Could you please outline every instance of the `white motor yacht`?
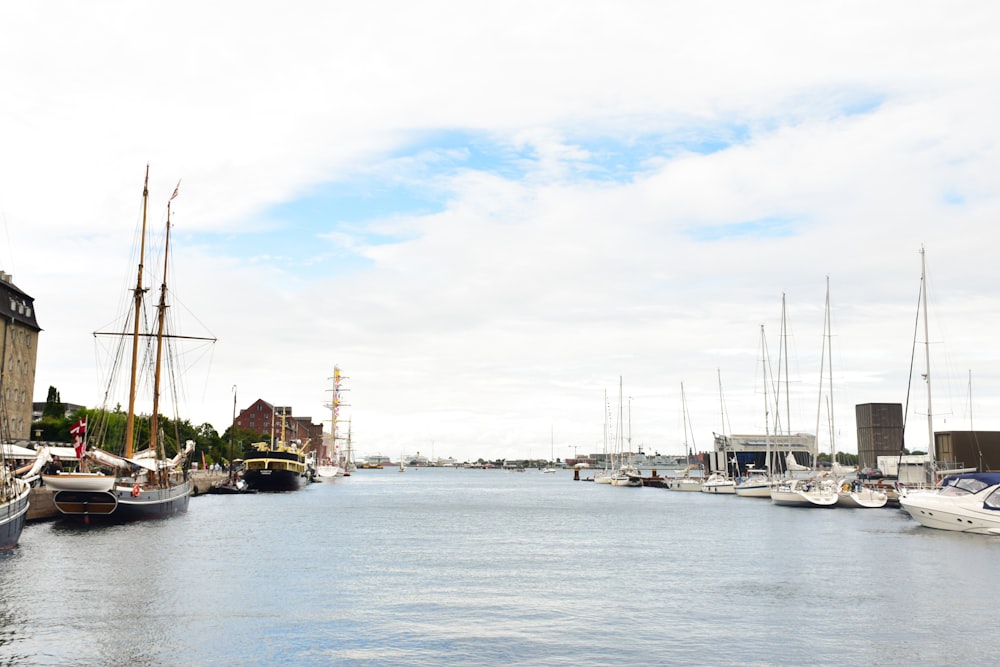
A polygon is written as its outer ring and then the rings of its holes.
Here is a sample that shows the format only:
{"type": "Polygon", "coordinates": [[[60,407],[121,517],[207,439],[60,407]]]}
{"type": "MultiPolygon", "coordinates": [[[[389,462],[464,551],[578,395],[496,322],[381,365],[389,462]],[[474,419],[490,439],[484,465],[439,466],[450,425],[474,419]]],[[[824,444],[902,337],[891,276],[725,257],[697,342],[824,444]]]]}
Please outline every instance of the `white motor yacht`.
{"type": "Polygon", "coordinates": [[[1000,473],[965,473],[945,478],[937,491],[899,495],[900,506],[915,520],[924,526],[939,529],[1000,536],[1000,473]]]}

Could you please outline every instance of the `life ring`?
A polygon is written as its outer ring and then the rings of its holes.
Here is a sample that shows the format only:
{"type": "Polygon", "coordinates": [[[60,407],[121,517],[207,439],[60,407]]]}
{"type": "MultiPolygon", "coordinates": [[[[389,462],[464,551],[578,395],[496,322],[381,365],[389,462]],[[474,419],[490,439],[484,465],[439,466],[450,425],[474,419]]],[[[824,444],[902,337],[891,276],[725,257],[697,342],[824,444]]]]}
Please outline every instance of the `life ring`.
{"type": "Polygon", "coordinates": [[[138,483],[134,484],[131,491],[131,495],[134,497],[139,497],[140,493],[141,493],[141,489],[138,483]]]}

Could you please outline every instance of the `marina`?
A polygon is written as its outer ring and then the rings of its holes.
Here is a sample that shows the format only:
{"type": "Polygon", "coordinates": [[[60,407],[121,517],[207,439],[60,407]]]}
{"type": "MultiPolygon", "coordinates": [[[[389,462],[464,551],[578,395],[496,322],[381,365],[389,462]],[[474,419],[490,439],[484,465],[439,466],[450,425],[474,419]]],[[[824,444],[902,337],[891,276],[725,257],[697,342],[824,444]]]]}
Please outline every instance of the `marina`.
{"type": "Polygon", "coordinates": [[[193,497],[188,511],[169,520],[89,527],[63,521],[29,522],[18,547],[0,555],[0,614],[6,623],[0,658],[7,665],[186,664],[605,665],[609,655],[641,664],[724,665],[833,665],[877,663],[918,665],[977,664],[982,648],[982,623],[994,606],[991,587],[997,543],[992,538],[923,528],[898,509],[813,511],[727,496],[573,482],[571,471],[516,473],[497,469],[427,468],[402,476],[390,467],[359,472],[335,483],[315,483],[293,493],[193,497]],[[142,577],[144,592],[161,601],[156,609],[136,607],[129,587],[110,586],[104,572],[86,565],[127,546],[129,555],[122,578],[142,577]],[[949,604],[929,581],[947,581],[950,590],[961,591],[961,605],[949,604]],[[937,628],[946,609],[950,642],[941,642],[937,628]],[[66,580],[51,573],[72,573],[74,596],[62,595],[66,580]],[[267,540],[253,537],[266,525],[267,540]],[[313,563],[322,575],[309,576],[313,563]]]}
{"type": "Polygon", "coordinates": [[[0,667],[467,666],[931,667],[993,663],[996,565],[1000,536],[1000,362],[992,335],[1000,326],[993,240],[1000,240],[999,134],[989,103],[1000,98],[1000,3],[955,4],[745,3],[278,4],[257,3],[92,6],[15,2],[0,22],[4,91],[0,205],[0,667]]]}

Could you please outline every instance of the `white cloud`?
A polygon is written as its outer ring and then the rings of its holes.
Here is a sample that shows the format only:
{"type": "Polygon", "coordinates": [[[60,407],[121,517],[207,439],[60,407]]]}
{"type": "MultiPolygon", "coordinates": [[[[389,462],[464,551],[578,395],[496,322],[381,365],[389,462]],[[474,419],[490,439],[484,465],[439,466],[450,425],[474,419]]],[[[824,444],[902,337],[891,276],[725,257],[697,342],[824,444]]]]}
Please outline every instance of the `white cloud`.
{"type": "Polygon", "coordinates": [[[824,281],[830,275],[834,313],[835,414],[843,446],[852,450],[854,403],[904,400],[919,276],[919,246],[928,248],[937,402],[948,427],[961,428],[969,413],[964,376],[972,369],[977,428],[999,428],[1000,365],[989,343],[998,321],[992,244],[998,208],[996,109],[999,11],[991,4],[747,3],[377,3],[351,8],[325,3],[181,4],[7,7],[0,25],[0,59],[23,64],[0,71],[6,103],[0,113],[0,206],[5,227],[0,263],[36,301],[42,332],[36,398],[54,384],[68,401],[90,403],[99,398],[90,333],[104,323],[128,286],[128,248],[146,162],[151,162],[152,221],[159,226],[166,197],[183,177],[176,209],[176,296],[220,339],[211,357],[211,375],[188,390],[192,420],[227,427],[234,384],[244,405],[259,396],[322,420],[334,363],[349,375],[353,435],[364,451],[426,451],[457,456],[545,454],[554,428],[558,455],[600,447],[603,397],[621,374],[632,403],[634,440],[659,451],[681,451],[680,384],[683,380],[700,449],[720,427],[718,368],[733,430],[763,429],[758,336],[761,323],[776,346],[781,293],[787,293],[793,337],[797,431],[815,429],[824,281]],[[274,207],[311,195],[325,183],[359,179],[422,191],[445,204],[431,213],[408,208],[347,224],[335,209],[305,232],[274,216],[274,207]],[[434,144],[437,132],[482,137],[510,150],[502,169],[476,162],[464,146],[434,144]],[[776,225],[775,233],[748,233],[747,225],[776,225]],[[619,164],[606,149],[631,146],[619,164]]]}

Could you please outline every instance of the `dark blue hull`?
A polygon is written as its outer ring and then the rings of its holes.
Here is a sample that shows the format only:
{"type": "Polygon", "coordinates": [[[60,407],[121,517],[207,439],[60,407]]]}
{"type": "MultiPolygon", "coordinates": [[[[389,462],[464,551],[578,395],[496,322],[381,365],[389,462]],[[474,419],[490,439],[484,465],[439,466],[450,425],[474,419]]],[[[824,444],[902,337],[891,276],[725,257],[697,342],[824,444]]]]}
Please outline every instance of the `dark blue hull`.
{"type": "Polygon", "coordinates": [[[0,504],[0,550],[10,549],[17,545],[27,516],[28,506],[28,500],[30,489],[25,485],[18,495],[9,501],[0,504]]]}

